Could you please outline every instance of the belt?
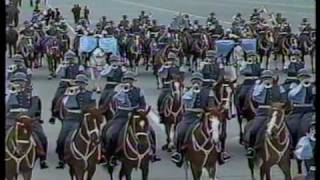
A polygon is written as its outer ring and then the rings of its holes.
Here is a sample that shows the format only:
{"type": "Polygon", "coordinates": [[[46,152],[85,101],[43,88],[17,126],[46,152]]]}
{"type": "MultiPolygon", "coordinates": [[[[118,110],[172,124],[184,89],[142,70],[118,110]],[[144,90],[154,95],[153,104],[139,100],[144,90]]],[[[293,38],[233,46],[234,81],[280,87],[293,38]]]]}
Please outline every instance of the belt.
{"type": "Polygon", "coordinates": [[[131,111],[135,109],[136,108],[138,107],[117,107],[117,109],[122,110],[131,111]]]}
{"type": "Polygon", "coordinates": [[[16,108],[14,109],[10,109],[10,112],[28,112],[29,110],[25,108],[16,108]]]}
{"type": "Polygon", "coordinates": [[[191,112],[197,112],[201,113],[204,112],[203,109],[199,108],[187,108],[184,110],[191,112]]]}
{"type": "Polygon", "coordinates": [[[272,107],[269,105],[259,105],[258,108],[266,109],[270,109],[272,107]]]}
{"type": "Polygon", "coordinates": [[[116,85],[120,83],[117,82],[109,81],[108,80],[106,84],[116,85]]]}
{"type": "Polygon", "coordinates": [[[169,84],[173,81],[165,81],[164,84],[169,84]]]}
{"type": "Polygon", "coordinates": [[[244,76],[245,81],[246,80],[248,80],[251,79],[249,80],[254,79],[258,79],[260,77],[256,76],[244,76]]]}
{"type": "Polygon", "coordinates": [[[287,77],[288,81],[289,79],[292,80],[297,80],[297,78],[295,77],[287,77]]]}
{"type": "Polygon", "coordinates": [[[293,104],[293,107],[311,107],[314,105],[312,104],[293,104]]]}
{"type": "Polygon", "coordinates": [[[67,112],[80,114],[82,112],[79,108],[78,110],[67,109],[67,112]]]}

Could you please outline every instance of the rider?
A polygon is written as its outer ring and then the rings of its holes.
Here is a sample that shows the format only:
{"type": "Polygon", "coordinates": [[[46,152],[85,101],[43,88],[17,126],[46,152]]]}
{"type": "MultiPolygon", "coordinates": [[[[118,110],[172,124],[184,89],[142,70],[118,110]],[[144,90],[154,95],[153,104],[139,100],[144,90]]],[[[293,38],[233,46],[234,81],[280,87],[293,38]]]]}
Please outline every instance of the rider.
{"type": "Polygon", "coordinates": [[[68,27],[65,20],[63,18],[63,21],[62,19],[58,25],[58,30],[60,30],[62,32],[67,32],[68,27]]]}
{"type": "Polygon", "coordinates": [[[241,74],[244,78],[244,80],[242,84],[241,83],[236,93],[238,95],[234,97],[237,98],[234,100],[238,101],[239,107],[244,108],[244,104],[239,104],[243,102],[244,102],[245,97],[249,94],[248,93],[255,84],[255,83],[259,78],[262,72],[261,65],[258,61],[255,53],[247,53],[246,56],[246,61],[243,61],[240,68],[240,76],[241,74]]]}
{"type": "Polygon", "coordinates": [[[21,72],[26,74],[27,76],[28,81],[31,83],[32,72],[31,69],[25,67],[24,61],[22,56],[18,54],[16,54],[13,58],[14,64],[10,66],[9,67],[7,71],[8,71],[7,79],[10,79],[12,75],[16,73],[17,72],[21,72]]]}
{"type": "MultiPolygon", "coordinates": [[[[179,69],[174,63],[176,60],[176,55],[173,53],[169,53],[168,56],[167,60],[160,68],[158,73],[161,80],[163,86],[161,87],[163,88],[159,96],[157,106],[160,117],[161,116],[163,115],[162,108],[161,109],[162,104],[162,100],[170,93],[171,89],[170,90],[170,85],[173,79],[178,78],[178,77],[180,73],[179,69]]],[[[160,118],[161,123],[162,121],[162,119],[164,118],[160,118]]]]}
{"type": "Polygon", "coordinates": [[[41,106],[39,106],[40,100],[38,96],[30,88],[28,84],[28,79],[25,73],[21,72],[16,72],[10,80],[10,86],[9,94],[7,94],[6,109],[7,110],[6,117],[7,115],[6,129],[15,124],[15,120],[20,113],[24,113],[29,116],[33,119],[32,125],[33,129],[33,135],[36,141],[37,145],[37,154],[40,159],[40,168],[42,169],[49,168],[46,161],[47,151],[47,138],[45,134],[41,125],[44,122],[40,119],[41,117],[41,106]]]}
{"type": "Polygon", "coordinates": [[[31,23],[28,21],[24,21],[24,27],[20,30],[20,34],[22,35],[31,37],[34,36],[35,32],[33,27],[31,23]]]}
{"type": "MultiPolygon", "coordinates": [[[[186,136],[189,131],[201,120],[199,115],[203,114],[206,110],[219,105],[219,101],[212,90],[208,88],[203,88],[203,76],[200,72],[196,72],[192,74],[191,80],[192,84],[192,88],[185,93],[182,98],[183,100],[185,111],[183,115],[182,121],[178,122],[175,137],[176,152],[172,153],[172,161],[175,162],[178,167],[181,167],[183,163],[183,151],[182,147],[185,142],[186,136]]],[[[224,153],[219,153],[219,163],[223,163],[224,160],[222,154],[224,153]]]]}
{"type": "Polygon", "coordinates": [[[93,92],[87,89],[88,81],[88,77],[84,74],[80,74],[76,76],[74,89],[69,89],[69,91],[65,93],[65,100],[63,103],[66,112],[64,116],[62,128],[59,135],[57,142],[57,146],[56,151],[59,157],[59,163],[57,167],[59,169],[64,168],[64,159],[63,161],[64,153],[64,147],[67,137],[77,129],[79,128],[81,121],[83,117],[82,111],[87,108],[96,107],[96,94],[93,92]]]}
{"type": "Polygon", "coordinates": [[[269,70],[264,70],[261,74],[260,80],[257,80],[253,88],[253,90],[251,94],[251,100],[259,105],[256,111],[256,115],[252,125],[246,132],[246,139],[248,143],[247,154],[248,158],[254,158],[255,154],[255,145],[259,145],[260,139],[255,137],[262,131],[268,121],[269,114],[269,110],[272,102],[287,102],[287,97],[286,92],[282,86],[278,85],[279,78],[275,78],[273,72],[269,70]]]}
{"type": "Polygon", "coordinates": [[[52,116],[49,121],[50,123],[54,123],[55,121],[56,113],[54,110],[56,104],[59,98],[62,97],[65,92],[67,88],[73,84],[73,80],[75,79],[77,75],[84,72],[84,67],[76,62],[76,58],[77,58],[74,52],[70,50],[68,51],[67,51],[64,57],[64,61],[58,67],[56,72],[61,78],[59,85],[57,89],[54,97],[52,101],[52,106],[51,108],[52,116]]]}
{"type": "Polygon", "coordinates": [[[203,86],[208,87],[212,87],[213,85],[212,79],[213,80],[218,83],[222,81],[223,79],[223,67],[217,60],[216,56],[216,52],[213,50],[208,50],[206,54],[206,57],[205,61],[200,64],[201,73],[203,74],[203,86]]]}
{"type": "Polygon", "coordinates": [[[307,18],[303,18],[301,24],[300,22],[299,30],[302,32],[309,32],[311,28],[311,27],[310,23],[309,23],[307,18]]]}
{"type": "Polygon", "coordinates": [[[207,24],[210,23],[212,25],[217,25],[218,23],[218,21],[216,17],[215,18],[215,13],[213,12],[211,12],[209,17],[207,19],[207,24]]]}
{"type": "Polygon", "coordinates": [[[58,33],[57,28],[54,22],[52,21],[51,20],[49,27],[49,28],[46,32],[47,35],[50,36],[56,36],[58,33]]]}
{"type": "Polygon", "coordinates": [[[118,27],[121,26],[125,28],[123,29],[129,29],[129,25],[130,23],[128,19],[127,21],[127,15],[124,15],[122,16],[123,18],[120,22],[118,26],[118,27]]]}
{"type": "Polygon", "coordinates": [[[101,73],[100,72],[101,77],[105,77],[106,79],[106,83],[103,91],[101,95],[101,97],[99,101],[99,106],[101,106],[105,105],[105,103],[110,101],[112,97],[114,90],[117,85],[121,83],[121,79],[122,79],[124,73],[127,71],[125,67],[120,64],[120,60],[118,56],[114,55],[111,55],[109,60],[110,64],[111,65],[106,65],[101,73]]]}
{"type": "Polygon", "coordinates": [[[291,84],[292,83],[299,83],[299,81],[297,78],[298,72],[299,70],[304,68],[305,67],[305,63],[301,60],[301,53],[298,51],[293,51],[290,57],[290,61],[287,68],[286,69],[287,73],[287,77],[283,85],[286,91],[289,91],[291,84]]]}
{"type": "MultiPolygon", "coordinates": [[[[129,117],[129,113],[135,110],[145,110],[147,105],[146,104],[145,97],[143,91],[139,88],[133,85],[136,80],[134,73],[129,71],[124,74],[120,90],[113,96],[113,99],[117,105],[117,110],[113,118],[105,132],[106,136],[105,145],[111,155],[110,160],[111,165],[115,165],[115,158],[117,143],[118,138],[121,133],[122,129],[124,128],[128,121],[129,117]]],[[[152,146],[153,153],[152,158],[153,162],[161,160],[156,155],[156,142],[154,130],[150,127],[152,146]]]]}
{"type": "Polygon", "coordinates": [[[287,22],[287,18],[283,18],[282,25],[281,23],[280,30],[282,32],[291,33],[291,27],[289,23],[287,22]]]}
{"type": "Polygon", "coordinates": [[[292,144],[294,148],[297,143],[299,137],[303,136],[309,125],[312,119],[312,117],[315,113],[315,105],[314,107],[315,99],[315,85],[311,82],[311,78],[312,78],[310,73],[308,73],[306,69],[299,69],[297,78],[299,83],[292,83],[291,88],[288,93],[288,98],[289,102],[293,104],[293,108],[290,113],[287,117],[287,122],[288,128],[291,133],[293,142],[292,144]]]}
{"type": "Polygon", "coordinates": [[[276,16],[275,20],[278,25],[281,25],[283,22],[283,18],[281,13],[277,13],[276,16]]]}
{"type": "Polygon", "coordinates": [[[232,17],[233,21],[233,22],[237,22],[239,24],[245,20],[243,19],[241,13],[238,13],[232,17]]]}

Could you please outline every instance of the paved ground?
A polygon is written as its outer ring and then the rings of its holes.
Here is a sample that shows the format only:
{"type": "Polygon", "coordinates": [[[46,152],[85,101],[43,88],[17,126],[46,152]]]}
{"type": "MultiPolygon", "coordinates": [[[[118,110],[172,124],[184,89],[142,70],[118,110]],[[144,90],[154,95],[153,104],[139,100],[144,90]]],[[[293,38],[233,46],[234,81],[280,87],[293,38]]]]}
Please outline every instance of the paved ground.
{"type": "MultiPolygon", "coordinates": [[[[103,14],[115,20],[119,19],[121,15],[126,14],[130,17],[137,16],[140,10],[152,11],[153,17],[157,19],[162,23],[169,23],[172,17],[179,11],[187,12],[193,15],[193,18],[198,18],[203,21],[209,12],[214,11],[220,19],[224,21],[226,26],[235,12],[239,11],[246,16],[251,12],[253,7],[259,7],[263,5],[272,11],[281,12],[288,17],[290,22],[295,26],[299,23],[302,17],[307,17],[314,20],[314,0],[306,0],[302,1],[298,0],[239,0],[236,2],[232,0],[163,0],[159,1],[153,0],[79,0],[75,3],[86,4],[91,8],[91,17],[95,23],[103,14]]],[[[61,126],[59,122],[55,125],[48,124],[50,104],[58,84],[58,80],[47,80],[47,72],[46,68],[34,70],[33,80],[34,88],[38,93],[43,103],[43,111],[42,118],[45,120],[44,127],[48,137],[49,145],[48,159],[50,168],[46,170],[40,170],[37,163],[32,179],[39,180],[45,179],[50,180],[59,179],[64,180],[69,178],[67,169],[63,170],[56,170],[57,158],[55,151],[56,141],[61,126]]],[[[249,180],[250,176],[243,147],[238,144],[238,125],[235,119],[229,121],[228,128],[228,135],[227,150],[231,153],[232,157],[231,161],[222,166],[218,167],[218,178],[224,180],[249,180]]],[[[163,161],[151,165],[150,170],[150,180],[161,180],[165,179],[176,180],[184,179],[184,169],[177,168],[170,160],[170,154],[161,151],[160,147],[164,144],[165,138],[163,128],[154,114],[151,122],[156,131],[158,144],[158,151],[163,161]]],[[[143,89],[148,103],[154,108],[156,108],[156,99],[160,92],[157,88],[151,72],[146,72],[142,71],[139,75],[137,85],[143,89]]],[[[54,7],[59,7],[62,11],[68,22],[73,26],[73,21],[70,9],[75,1],[71,0],[52,0],[48,3],[54,7]]],[[[31,10],[28,5],[24,2],[21,15],[21,20],[30,19],[31,10]]],[[[103,168],[99,166],[94,177],[97,180],[108,179],[107,173],[103,168]]],[[[282,173],[275,167],[272,172],[274,179],[283,179],[282,173]]],[[[140,172],[133,172],[133,179],[141,179],[140,172]]],[[[293,174],[296,174],[296,168],[292,168],[293,174]]],[[[7,66],[11,63],[7,58],[7,66]]]]}

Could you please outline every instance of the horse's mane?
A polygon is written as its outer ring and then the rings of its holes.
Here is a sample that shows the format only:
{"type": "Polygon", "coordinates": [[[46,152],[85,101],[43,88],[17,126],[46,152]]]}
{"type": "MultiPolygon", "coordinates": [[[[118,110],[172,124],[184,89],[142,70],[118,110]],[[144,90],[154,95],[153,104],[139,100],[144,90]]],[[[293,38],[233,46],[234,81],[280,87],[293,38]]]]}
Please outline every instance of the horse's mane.
{"type": "Polygon", "coordinates": [[[32,132],[32,123],[33,119],[27,115],[25,114],[19,114],[17,117],[17,122],[18,122],[22,123],[27,130],[28,132],[32,132]]]}

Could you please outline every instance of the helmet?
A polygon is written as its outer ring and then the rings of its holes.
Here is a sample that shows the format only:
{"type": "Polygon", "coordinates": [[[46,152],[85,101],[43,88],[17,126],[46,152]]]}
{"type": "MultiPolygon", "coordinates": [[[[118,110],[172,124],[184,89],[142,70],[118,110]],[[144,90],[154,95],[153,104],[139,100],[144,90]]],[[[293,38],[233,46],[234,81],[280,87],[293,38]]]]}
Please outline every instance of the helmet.
{"type": "Polygon", "coordinates": [[[168,60],[175,60],[177,58],[175,53],[169,52],[168,55],[168,60]]]}
{"type": "Polygon", "coordinates": [[[109,59],[110,64],[111,63],[115,62],[119,62],[120,60],[119,56],[115,55],[111,55],[109,59]]]}
{"type": "Polygon", "coordinates": [[[64,59],[73,59],[77,56],[76,55],[72,50],[68,50],[65,54],[64,57],[64,59]]]}
{"type": "Polygon", "coordinates": [[[283,15],[281,13],[277,13],[277,14],[275,15],[279,17],[283,15]]]}
{"type": "Polygon", "coordinates": [[[22,81],[27,82],[28,81],[27,76],[25,73],[21,72],[18,72],[14,74],[13,75],[10,80],[11,82],[22,81]]]}
{"type": "Polygon", "coordinates": [[[135,75],[133,72],[129,71],[127,71],[122,78],[122,81],[124,81],[128,79],[131,80],[135,81],[136,80],[135,75]]]}
{"type": "Polygon", "coordinates": [[[261,79],[269,79],[273,78],[274,73],[270,70],[264,70],[261,74],[261,79]]]}
{"type": "Polygon", "coordinates": [[[127,15],[123,15],[123,19],[126,19],[127,17],[127,15]]]}
{"type": "Polygon", "coordinates": [[[231,33],[232,31],[229,27],[227,30],[226,28],[226,33],[231,33]]]}
{"type": "Polygon", "coordinates": [[[308,21],[307,18],[302,18],[304,19],[301,21],[306,22],[308,21]]]}
{"type": "Polygon", "coordinates": [[[196,80],[201,80],[202,82],[203,78],[203,74],[199,72],[194,72],[196,73],[193,73],[191,77],[191,81],[196,80]]]}
{"type": "Polygon", "coordinates": [[[211,16],[215,16],[215,13],[213,12],[210,13],[211,16]]]}
{"type": "Polygon", "coordinates": [[[75,79],[75,83],[80,83],[88,85],[88,81],[89,83],[88,77],[84,74],[78,74],[75,79]]]}
{"type": "Polygon", "coordinates": [[[237,13],[237,15],[235,16],[240,17],[241,15],[241,13],[237,13]]]}
{"type": "Polygon", "coordinates": [[[309,74],[307,70],[308,69],[302,68],[304,69],[300,69],[298,72],[297,78],[298,77],[299,78],[300,77],[311,78],[310,72],[309,74]]]}

